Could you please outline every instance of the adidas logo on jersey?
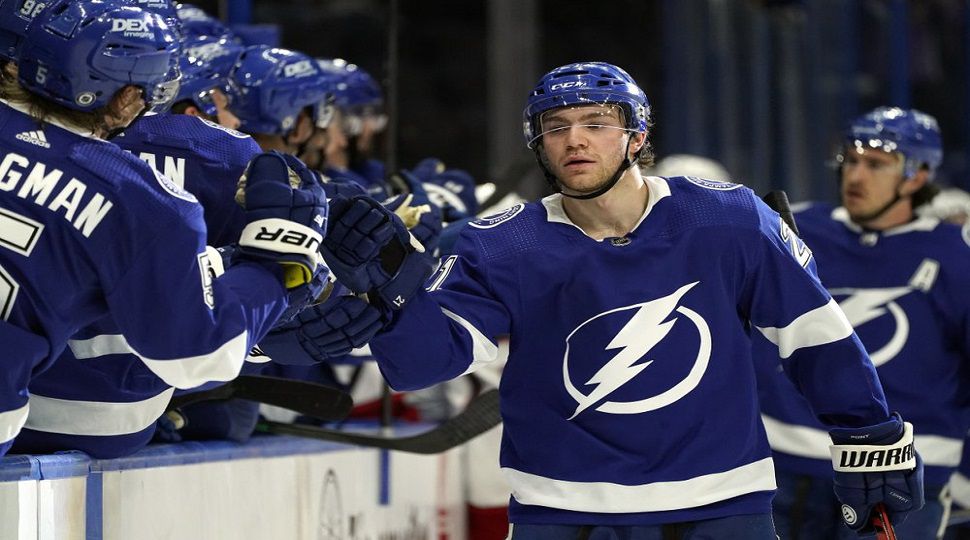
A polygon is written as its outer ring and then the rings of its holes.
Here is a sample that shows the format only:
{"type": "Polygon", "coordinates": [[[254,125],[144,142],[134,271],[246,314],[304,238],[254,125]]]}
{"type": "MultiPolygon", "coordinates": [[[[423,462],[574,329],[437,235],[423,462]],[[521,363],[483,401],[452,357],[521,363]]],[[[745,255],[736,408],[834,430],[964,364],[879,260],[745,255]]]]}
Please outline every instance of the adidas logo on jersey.
{"type": "Polygon", "coordinates": [[[28,131],[22,132],[16,135],[16,139],[49,149],[51,145],[47,141],[46,136],[42,130],[38,130],[36,131],[28,131]]]}

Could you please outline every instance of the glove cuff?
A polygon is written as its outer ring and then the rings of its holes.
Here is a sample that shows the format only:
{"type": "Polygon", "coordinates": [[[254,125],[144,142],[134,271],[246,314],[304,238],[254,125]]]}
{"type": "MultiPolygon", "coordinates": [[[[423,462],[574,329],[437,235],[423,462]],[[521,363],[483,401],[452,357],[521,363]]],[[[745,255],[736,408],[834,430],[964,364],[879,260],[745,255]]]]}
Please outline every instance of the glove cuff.
{"type": "MultiPolygon", "coordinates": [[[[897,441],[887,444],[853,444],[853,440],[864,442],[875,442],[872,431],[886,425],[882,424],[869,428],[862,428],[858,430],[836,430],[841,432],[848,431],[856,431],[855,436],[846,436],[842,433],[836,434],[834,429],[831,436],[836,443],[830,446],[834,471],[839,472],[879,472],[911,470],[917,465],[913,441],[913,425],[903,421],[901,435],[897,441]]],[[[902,422],[896,414],[892,420],[902,422]]]]}

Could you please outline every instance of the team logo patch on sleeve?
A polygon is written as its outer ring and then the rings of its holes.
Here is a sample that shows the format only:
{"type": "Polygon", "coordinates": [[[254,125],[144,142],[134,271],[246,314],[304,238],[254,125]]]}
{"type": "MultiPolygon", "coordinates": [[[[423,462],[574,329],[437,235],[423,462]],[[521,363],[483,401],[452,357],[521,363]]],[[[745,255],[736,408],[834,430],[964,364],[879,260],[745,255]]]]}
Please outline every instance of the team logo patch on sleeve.
{"type": "Polygon", "coordinates": [[[250,137],[250,135],[246,134],[230,128],[224,126],[201,117],[195,117],[199,120],[210,127],[220,130],[236,138],[245,139],[250,137]]]}
{"type": "Polygon", "coordinates": [[[705,188],[714,190],[725,191],[736,189],[743,185],[739,184],[727,182],[723,182],[691,176],[685,176],[686,179],[692,183],[705,188]]]}
{"type": "Polygon", "coordinates": [[[197,203],[198,201],[195,196],[181,188],[165,175],[153,168],[152,170],[156,179],[163,189],[176,197],[190,202],[197,203]]]}
{"type": "Polygon", "coordinates": [[[500,213],[473,221],[468,224],[470,226],[481,229],[487,229],[495,227],[510,220],[520,213],[525,209],[525,203],[520,203],[500,213]]]}

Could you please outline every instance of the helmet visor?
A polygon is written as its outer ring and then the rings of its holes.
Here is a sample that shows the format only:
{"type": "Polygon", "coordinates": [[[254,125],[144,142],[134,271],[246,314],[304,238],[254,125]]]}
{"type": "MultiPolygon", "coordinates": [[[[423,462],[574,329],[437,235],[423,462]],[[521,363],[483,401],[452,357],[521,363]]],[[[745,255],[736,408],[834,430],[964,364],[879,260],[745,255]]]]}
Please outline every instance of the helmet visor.
{"type": "Polygon", "coordinates": [[[549,110],[540,113],[534,122],[535,126],[533,137],[527,142],[530,148],[534,147],[540,140],[548,140],[567,136],[573,130],[578,130],[583,135],[593,137],[612,130],[631,132],[636,131],[628,128],[623,109],[618,105],[611,103],[581,105],[562,107],[549,110]]]}

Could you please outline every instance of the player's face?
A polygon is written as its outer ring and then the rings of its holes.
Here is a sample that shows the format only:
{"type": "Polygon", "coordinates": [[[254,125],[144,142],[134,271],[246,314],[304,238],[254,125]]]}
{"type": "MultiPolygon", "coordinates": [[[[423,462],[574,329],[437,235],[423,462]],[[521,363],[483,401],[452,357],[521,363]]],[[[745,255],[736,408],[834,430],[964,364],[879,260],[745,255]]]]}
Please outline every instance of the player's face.
{"type": "Polygon", "coordinates": [[[853,149],[846,150],[842,163],[841,194],[843,206],[847,209],[851,218],[856,222],[863,223],[876,217],[896,196],[903,179],[903,160],[900,154],[885,151],[881,149],[853,149]]]}
{"type": "Polygon", "coordinates": [[[339,168],[346,168],[349,166],[348,147],[349,141],[345,129],[343,114],[340,110],[336,110],[327,130],[328,136],[328,143],[324,150],[324,159],[327,164],[339,168]]]}
{"type": "Polygon", "coordinates": [[[596,190],[611,178],[623,160],[627,145],[628,132],[625,128],[621,108],[610,105],[591,105],[558,109],[544,113],[540,120],[542,145],[548,168],[559,180],[563,187],[576,192],[590,192],[596,190]]]}
{"type": "Polygon", "coordinates": [[[238,129],[240,125],[240,121],[238,117],[229,110],[229,101],[225,93],[218,89],[214,89],[211,94],[213,102],[217,110],[217,120],[220,125],[233,129],[238,129]]]}

